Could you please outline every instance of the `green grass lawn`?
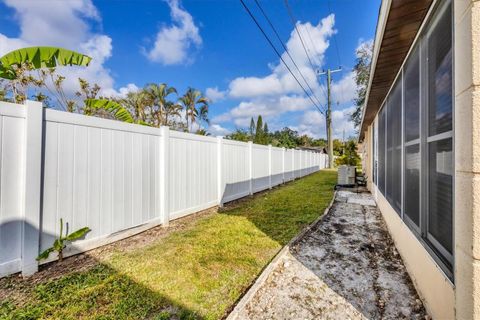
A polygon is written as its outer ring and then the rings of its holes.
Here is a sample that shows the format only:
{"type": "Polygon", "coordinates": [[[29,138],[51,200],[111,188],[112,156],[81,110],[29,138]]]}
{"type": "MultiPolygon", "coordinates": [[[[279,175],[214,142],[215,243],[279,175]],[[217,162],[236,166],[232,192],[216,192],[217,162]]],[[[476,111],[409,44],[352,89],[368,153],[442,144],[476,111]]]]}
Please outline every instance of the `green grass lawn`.
{"type": "Polygon", "coordinates": [[[332,197],[336,176],[335,171],[322,171],[275,189],[227,206],[215,214],[200,218],[189,226],[153,243],[139,249],[113,253],[86,271],[70,273],[57,279],[41,282],[24,289],[22,303],[8,300],[0,302],[0,319],[34,319],[39,318],[74,319],[219,319],[225,315],[245,290],[256,278],[277,252],[305,226],[322,214],[332,197]]]}

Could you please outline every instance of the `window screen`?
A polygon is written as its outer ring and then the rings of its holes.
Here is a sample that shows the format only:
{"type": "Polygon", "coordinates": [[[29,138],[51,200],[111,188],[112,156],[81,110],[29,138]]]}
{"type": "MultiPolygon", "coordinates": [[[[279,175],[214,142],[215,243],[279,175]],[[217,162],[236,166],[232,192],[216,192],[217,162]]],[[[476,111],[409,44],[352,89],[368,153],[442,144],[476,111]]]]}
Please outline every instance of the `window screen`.
{"type": "Polygon", "coordinates": [[[452,38],[451,5],[447,5],[431,23],[431,30],[427,38],[428,72],[428,135],[427,140],[428,164],[428,207],[427,212],[429,237],[433,237],[432,244],[442,254],[447,256],[452,254],[453,187],[453,183],[452,112],[453,107],[452,86],[452,38]]]}
{"type": "Polygon", "coordinates": [[[404,132],[405,136],[405,142],[411,141],[419,138],[420,128],[420,116],[419,112],[420,100],[420,90],[419,57],[419,53],[418,49],[415,49],[408,61],[404,73],[404,114],[405,128],[404,132]]]}
{"type": "Polygon", "coordinates": [[[419,48],[418,47],[413,50],[404,70],[404,137],[405,141],[404,186],[404,213],[418,228],[420,225],[420,169],[421,165],[420,150],[420,72],[419,48]]]}
{"type": "Polygon", "coordinates": [[[388,98],[387,119],[387,181],[386,196],[393,208],[400,214],[401,212],[401,150],[402,146],[401,135],[401,129],[402,91],[402,85],[401,76],[400,76],[393,88],[388,98]]]}
{"type": "Polygon", "coordinates": [[[372,167],[372,178],[374,183],[376,183],[377,182],[376,177],[377,172],[376,174],[378,164],[377,139],[376,134],[377,136],[377,127],[374,121],[373,125],[372,136],[373,156],[372,167]]]}
{"type": "Polygon", "coordinates": [[[419,226],[420,214],[420,167],[421,163],[420,152],[420,144],[414,144],[405,148],[404,188],[404,214],[408,216],[415,225],[419,226]]]}
{"type": "Polygon", "coordinates": [[[428,118],[429,136],[452,130],[452,36],[451,13],[451,6],[448,7],[438,20],[433,23],[433,29],[428,38],[428,63],[429,101],[428,118]]]}
{"type": "Polygon", "coordinates": [[[386,128],[386,117],[385,106],[381,111],[379,115],[378,122],[378,186],[381,192],[385,195],[385,158],[386,128]]]}
{"type": "Polygon", "coordinates": [[[378,155],[377,185],[393,208],[407,221],[409,225],[429,248],[432,255],[446,273],[452,276],[453,248],[453,174],[454,170],[453,155],[453,125],[452,121],[453,107],[452,81],[453,77],[452,62],[452,1],[440,1],[432,17],[421,34],[399,76],[386,98],[386,102],[378,117],[376,142],[378,155]],[[402,173],[403,175],[403,199],[402,196],[402,173]]]}
{"type": "Polygon", "coordinates": [[[452,184],[453,180],[452,175],[453,171],[452,160],[452,139],[445,139],[439,141],[433,142],[429,144],[429,177],[428,181],[429,193],[429,201],[428,230],[431,235],[450,253],[452,253],[452,184]]]}

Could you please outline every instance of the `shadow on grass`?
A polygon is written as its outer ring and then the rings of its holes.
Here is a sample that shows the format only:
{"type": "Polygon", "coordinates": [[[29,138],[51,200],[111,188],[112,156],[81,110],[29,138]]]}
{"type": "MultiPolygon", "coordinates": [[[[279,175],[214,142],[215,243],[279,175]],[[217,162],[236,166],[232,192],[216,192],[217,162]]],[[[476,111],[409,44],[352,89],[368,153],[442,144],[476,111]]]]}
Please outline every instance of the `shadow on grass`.
{"type": "Polygon", "coordinates": [[[177,302],[154,291],[117,271],[105,264],[97,264],[89,270],[71,273],[63,277],[32,286],[26,285],[25,289],[30,296],[27,304],[22,305],[21,297],[17,296],[17,301],[8,298],[0,303],[0,319],[43,319],[47,318],[64,319],[96,318],[103,319],[203,319],[200,315],[177,302]]]}
{"type": "MultiPolygon", "coordinates": [[[[121,268],[111,266],[86,253],[66,258],[62,263],[53,262],[40,266],[39,272],[30,277],[22,278],[16,274],[0,279],[0,319],[81,319],[85,318],[104,319],[203,319],[197,312],[170,298],[155,291],[122,272],[121,268]]],[[[23,221],[11,221],[2,225],[3,228],[23,224],[23,221]]],[[[34,231],[30,224],[25,224],[26,230],[34,231]]]]}
{"type": "Polygon", "coordinates": [[[127,252],[108,260],[108,264],[97,261],[94,257],[84,254],[86,260],[72,257],[65,260],[62,267],[66,272],[56,271],[56,265],[45,266],[43,271],[26,280],[12,278],[11,282],[0,278],[0,319],[27,319],[46,318],[69,319],[87,318],[110,319],[186,319],[221,318],[232,304],[258,275],[279,249],[298,233],[302,228],[317,219],[331,200],[336,173],[325,171],[321,174],[314,174],[243,200],[235,201],[220,210],[220,215],[212,215],[208,218],[198,220],[185,230],[173,233],[160,242],[141,249],[127,252]],[[9,291],[9,285],[17,287],[9,291]]]}

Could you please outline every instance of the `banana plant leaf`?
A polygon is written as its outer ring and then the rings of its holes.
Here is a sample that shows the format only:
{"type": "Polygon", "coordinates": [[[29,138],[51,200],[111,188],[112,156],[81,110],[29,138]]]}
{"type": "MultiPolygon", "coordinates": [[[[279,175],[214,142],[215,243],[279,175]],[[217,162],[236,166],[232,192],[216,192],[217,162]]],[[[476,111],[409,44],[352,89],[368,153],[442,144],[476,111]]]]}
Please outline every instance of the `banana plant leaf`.
{"type": "Polygon", "coordinates": [[[54,251],[54,248],[52,247],[50,248],[49,248],[42,252],[36,259],[38,261],[42,260],[47,259],[50,253],[54,251]]]}
{"type": "Polygon", "coordinates": [[[0,63],[0,78],[11,80],[13,80],[16,78],[16,74],[15,71],[10,68],[4,68],[0,63]]]}
{"type": "Polygon", "coordinates": [[[114,101],[106,99],[85,99],[85,105],[90,108],[100,110],[98,109],[102,109],[112,114],[116,119],[129,123],[133,123],[134,121],[133,117],[127,109],[118,103],[114,101]]]}
{"type": "Polygon", "coordinates": [[[63,239],[56,239],[53,244],[53,247],[52,247],[55,251],[59,251],[63,249],[65,246],[63,242],[63,239]]]}
{"type": "Polygon", "coordinates": [[[0,58],[0,63],[4,69],[14,66],[19,66],[29,61],[34,68],[51,68],[59,66],[75,65],[80,66],[88,66],[92,59],[91,57],[77,52],[66,49],[54,47],[28,47],[12,51],[1,57],[0,58]]]}
{"type": "Polygon", "coordinates": [[[83,237],[89,232],[91,231],[91,229],[87,227],[84,227],[72,233],[71,233],[65,237],[65,240],[70,241],[74,241],[79,239],[83,237]]]}

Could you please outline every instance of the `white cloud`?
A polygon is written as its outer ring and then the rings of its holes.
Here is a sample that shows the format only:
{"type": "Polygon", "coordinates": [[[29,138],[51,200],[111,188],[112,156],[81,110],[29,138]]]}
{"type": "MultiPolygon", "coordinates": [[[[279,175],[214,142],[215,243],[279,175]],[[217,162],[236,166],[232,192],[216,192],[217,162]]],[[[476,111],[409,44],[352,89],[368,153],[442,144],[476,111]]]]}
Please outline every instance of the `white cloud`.
{"type": "MultiPolygon", "coordinates": [[[[251,117],[261,116],[272,123],[284,114],[289,112],[304,111],[312,108],[313,104],[280,60],[270,66],[271,73],[263,77],[237,77],[230,82],[228,88],[228,97],[241,100],[236,106],[227,112],[212,119],[218,123],[231,121],[238,126],[248,126],[251,117]]],[[[298,21],[297,26],[302,33],[309,32],[308,40],[312,39],[312,43],[309,42],[310,54],[313,61],[319,69],[323,63],[325,53],[329,45],[328,39],[336,32],[334,28],[334,15],[332,14],[319,21],[316,26],[308,22],[302,24],[298,21]]],[[[322,103],[325,102],[320,93],[321,88],[316,75],[316,71],[311,66],[302,46],[301,41],[295,29],[293,29],[286,44],[290,54],[303,75],[322,103]]],[[[282,56],[303,86],[307,91],[309,89],[285,51],[282,56]]]]}
{"type": "MultiPolygon", "coordinates": [[[[306,134],[313,137],[320,138],[326,138],[326,123],[325,116],[315,111],[307,111],[302,117],[298,125],[291,128],[297,130],[301,135],[306,134]]],[[[332,121],[333,137],[336,138],[342,139],[345,133],[345,139],[356,134],[353,123],[350,120],[350,116],[355,109],[354,105],[343,109],[332,111],[332,121]]]]}
{"type": "Polygon", "coordinates": [[[233,121],[236,126],[245,126],[249,125],[251,117],[257,118],[260,114],[267,121],[273,121],[283,114],[287,112],[301,111],[306,110],[312,106],[311,101],[306,97],[298,95],[280,95],[277,97],[261,97],[246,101],[242,101],[238,105],[227,112],[213,118],[212,121],[220,123],[221,122],[226,122],[233,121]]]}
{"type": "Polygon", "coordinates": [[[347,102],[351,102],[355,98],[356,94],[356,90],[355,75],[353,71],[345,75],[343,78],[336,82],[332,82],[331,91],[332,89],[332,102],[337,104],[337,102],[341,104],[347,102]]]}
{"type": "MultiPolygon", "coordinates": [[[[237,126],[244,127],[248,126],[251,118],[260,115],[271,125],[272,129],[276,126],[280,128],[285,126],[285,114],[296,112],[304,112],[297,124],[289,127],[298,131],[302,134],[308,134],[315,137],[325,137],[325,117],[315,109],[311,101],[281,61],[277,61],[276,63],[269,65],[271,72],[263,77],[242,76],[230,81],[228,88],[228,97],[241,100],[235,106],[227,112],[219,115],[212,120],[217,123],[233,122],[237,126]]],[[[302,77],[304,77],[320,102],[322,108],[326,103],[326,94],[318,80],[315,69],[321,69],[325,62],[325,54],[330,44],[329,39],[337,32],[334,27],[336,17],[332,14],[319,21],[316,25],[309,22],[303,23],[297,22],[297,27],[300,32],[309,52],[314,67],[313,69],[295,29],[292,30],[286,45],[290,54],[295,61],[303,76],[299,74],[286,52],[282,53],[282,57],[305,89],[309,90],[302,77]]],[[[349,102],[354,98],[356,89],[354,75],[351,71],[338,81],[332,81],[333,108],[336,109],[336,103],[345,104],[349,102]]],[[[334,126],[334,134],[337,138],[342,135],[345,128],[346,136],[354,134],[353,126],[350,122],[349,115],[353,110],[349,107],[341,110],[332,112],[332,119],[334,126]]],[[[287,119],[289,125],[296,120],[287,119]]]]}
{"type": "Polygon", "coordinates": [[[16,13],[15,18],[19,21],[20,33],[20,39],[21,39],[33,45],[62,45],[70,48],[78,45],[78,43],[88,40],[88,36],[89,28],[85,18],[100,20],[99,15],[93,3],[89,0],[80,0],[58,1],[49,5],[43,1],[29,1],[5,0],[5,4],[14,9],[16,13]]]}
{"type": "Polygon", "coordinates": [[[171,12],[171,18],[174,24],[170,26],[164,26],[158,31],[154,45],[152,49],[146,52],[148,58],[153,61],[161,63],[165,65],[173,65],[192,61],[192,59],[189,55],[189,49],[192,47],[199,47],[202,43],[202,39],[192,17],[187,11],[182,8],[178,0],[166,0],[171,12]]]}
{"type": "Polygon", "coordinates": [[[207,88],[205,94],[208,99],[212,102],[215,102],[220,101],[224,99],[226,94],[225,91],[220,91],[217,86],[213,88],[207,88]]]}
{"type": "Polygon", "coordinates": [[[261,96],[272,95],[276,95],[281,94],[284,90],[281,83],[276,74],[272,74],[263,78],[253,77],[241,77],[237,78],[230,82],[229,87],[229,92],[231,97],[238,98],[249,98],[261,96]]]}
{"type": "Polygon", "coordinates": [[[351,114],[355,111],[355,106],[351,106],[340,110],[336,110],[332,111],[332,124],[333,134],[334,138],[342,138],[345,132],[345,138],[356,135],[354,125],[350,118],[351,114]]]}
{"type": "Polygon", "coordinates": [[[140,88],[134,84],[130,83],[123,87],[122,86],[119,90],[111,89],[106,91],[105,90],[103,94],[107,97],[109,97],[126,98],[127,94],[131,92],[136,92],[140,90],[140,88]]]}
{"type": "MultiPolygon", "coordinates": [[[[272,73],[264,77],[239,77],[231,81],[229,87],[230,96],[234,98],[251,98],[263,96],[270,96],[282,94],[304,94],[303,90],[282,62],[278,61],[277,63],[270,66],[272,73]]],[[[303,41],[311,40],[306,43],[309,48],[309,56],[319,69],[324,61],[324,56],[326,51],[329,46],[329,39],[336,31],[334,28],[335,16],[331,14],[320,21],[316,26],[308,22],[304,23],[297,22],[297,28],[304,34],[310,35],[303,41]]],[[[316,74],[316,70],[312,69],[310,62],[304,51],[302,43],[295,29],[293,29],[287,42],[286,46],[296,65],[301,72],[302,77],[290,59],[286,51],[282,55],[283,60],[288,64],[290,69],[295,75],[305,89],[310,90],[302,78],[304,77],[312,89],[317,92],[320,87],[316,74]]]]}
{"type": "Polygon", "coordinates": [[[224,136],[230,133],[230,130],[227,129],[218,124],[211,124],[208,128],[208,130],[207,130],[211,135],[216,136],[224,136]]]}
{"type": "Polygon", "coordinates": [[[19,24],[20,33],[17,38],[10,38],[0,32],[0,55],[22,47],[31,46],[59,46],[86,54],[94,58],[88,67],[64,67],[58,68],[58,72],[66,76],[64,84],[65,90],[69,96],[79,89],[78,77],[84,78],[90,82],[99,84],[102,88],[102,93],[112,90],[114,82],[109,70],[103,64],[112,56],[112,41],[110,37],[104,34],[92,33],[89,26],[89,20],[100,22],[100,17],[98,11],[90,0],[57,1],[54,5],[47,5],[42,1],[24,1],[6,0],[5,4],[15,10],[15,18],[19,24]]]}

